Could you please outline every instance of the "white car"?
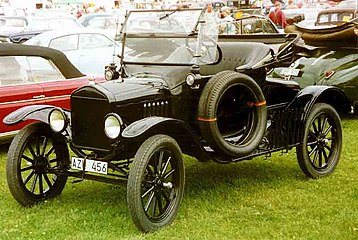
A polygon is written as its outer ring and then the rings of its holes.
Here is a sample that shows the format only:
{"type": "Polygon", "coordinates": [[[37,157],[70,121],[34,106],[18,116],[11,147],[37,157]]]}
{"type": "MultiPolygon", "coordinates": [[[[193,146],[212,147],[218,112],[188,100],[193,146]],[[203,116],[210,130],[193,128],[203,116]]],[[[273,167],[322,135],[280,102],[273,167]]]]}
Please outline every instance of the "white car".
{"type": "Polygon", "coordinates": [[[105,66],[112,62],[116,62],[120,59],[116,56],[119,52],[120,46],[116,44],[114,40],[105,34],[101,32],[93,30],[86,30],[66,31],[52,30],[40,34],[27,41],[25,44],[49,47],[62,51],[73,64],[83,73],[87,75],[103,75],[105,66]]]}

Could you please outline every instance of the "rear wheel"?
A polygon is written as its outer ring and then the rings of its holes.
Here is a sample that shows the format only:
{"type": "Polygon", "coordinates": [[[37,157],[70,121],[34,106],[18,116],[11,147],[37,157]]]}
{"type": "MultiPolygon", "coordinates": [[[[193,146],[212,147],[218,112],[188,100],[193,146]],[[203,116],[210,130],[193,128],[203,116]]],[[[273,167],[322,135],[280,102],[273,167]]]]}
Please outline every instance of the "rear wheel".
{"type": "Polygon", "coordinates": [[[184,168],[181,151],[178,145],[174,139],[165,135],[156,135],[147,139],[141,146],[136,153],[134,162],[129,174],[127,190],[127,200],[129,208],[133,221],[139,230],[146,232],[152,232],[172,223],[177,214],[182,199],[184,188],[184,168]]]}
{"type": "Polygon", "coordinates": [[[296,149],[299,166],[306,175],[311,178],[317,178],[328,175],[334,171],[339,161],[342,145],[342,132],[340,119],[338,114],[332,106],[324,103],[319,103],[314,105],[305,123],[302,143],[296,149]]]}
{"type": "Polygon", "coordinates": [[[46,200],[55,197],[61,193],[67,181],[67,177],[59,174],[61,171],[65,171],[69,160],[69,156],[66,142],[62,136],[54,134],[46,123],[34,123],[25,127],[16,135],[11,144],[8,152],[6,169],[7,181],[10,191],[14,198],[23,206],[31,206],[37,202],[46,200]]]}

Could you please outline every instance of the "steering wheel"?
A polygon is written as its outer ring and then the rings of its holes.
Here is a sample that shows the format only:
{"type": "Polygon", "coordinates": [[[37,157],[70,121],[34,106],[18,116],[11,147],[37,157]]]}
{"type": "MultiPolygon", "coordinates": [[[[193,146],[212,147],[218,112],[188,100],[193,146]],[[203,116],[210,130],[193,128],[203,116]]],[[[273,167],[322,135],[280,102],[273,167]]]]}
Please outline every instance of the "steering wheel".
{"type": "Polygon", "coordinates": [[[191,34],[186,38],[185,42],[185,46],[186,48],[193,58],[199,61],[204,64],[210,64],[216,61],[215,54],[214,57],[210,50],[213,46],[217,46],[217,41],[211,37],[207,35],[201,35],[200,40],[198,37],[197,41],[201,41],[197,44],[199,42],[195,42],[197,46],[195,47],[200,47],[199,51],[198,51],[194,49],[190,46],[189,41],[190,36],[194,36],[191,34]],[[202,58],[206,56],[207,55],[208,60],[202,58]],[[196,54],[199,53],[199,56],[196,54]]]}

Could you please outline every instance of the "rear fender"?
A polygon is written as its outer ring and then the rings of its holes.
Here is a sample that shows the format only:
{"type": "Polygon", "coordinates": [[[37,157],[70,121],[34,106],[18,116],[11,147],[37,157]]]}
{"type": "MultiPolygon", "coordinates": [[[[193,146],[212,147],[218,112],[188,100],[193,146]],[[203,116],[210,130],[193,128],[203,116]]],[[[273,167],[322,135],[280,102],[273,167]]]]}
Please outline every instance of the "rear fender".
{"type": "Polygon", "coordinates": [[[34,105],[30,106],[26,106],[16,110],[8,115],[3,119],[3,123],[7,124],[8,125],[14,125],[26,120],[35,120],[43,122],[49,124],[48,119],[49,113],[54,109],[58,109],[62,110],[68,119],[70,119],[70,112],[66,110],[54,106],[48,105],[34,105]]]}
{"type": "Polygon", "coordinates": [[[308,86],[300,91],[293,100],[285,109],[300,108],[304,108],[304,119],[306,119],[312,108],[314,104],[319,103],[326,103],[334,107],[337,112],[341,114],[346,114],[350,112],[351,108],[350,103],[343,91],[336,87],[330,86],[308,86]]]}
{"type": "Polygon", "coordinates": [[[189,155],[196,157],[200,161],[207,161],[211,158],[206,154],[205,150],[200,143],[197,135],[187,123],[181,120],[177,119],[162,117],[152,116],[154,117],[148,117],[134,122],[124,129],[122,133],[122,137],[126,139],[140,139],[141,142],[153,135],[158,134],[165,134],[172,137],[177,141],[183,152],[189,155]]]}

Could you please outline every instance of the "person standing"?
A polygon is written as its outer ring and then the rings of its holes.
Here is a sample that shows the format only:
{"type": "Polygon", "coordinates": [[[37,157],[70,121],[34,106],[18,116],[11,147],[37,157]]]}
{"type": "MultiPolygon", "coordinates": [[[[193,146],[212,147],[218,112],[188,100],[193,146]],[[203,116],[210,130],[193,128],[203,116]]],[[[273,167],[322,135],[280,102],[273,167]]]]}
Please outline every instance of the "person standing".
{"type": "Polygon", "coordinates": [[[274,10],[269,13],[269,17],[272,22],[280,29],[284,29],[285,28],[287,24],[285,15],[284,14],[281,9],[281,4],[279,1],[275,1],[274,6],[275,7],[274,10]]]}
{"type": "Polygon", "coordinates": [[[213,3],[209,3],[208,2],[206,11],[204,15],[205,24],[203,25],[205,33],[209,36],[216,36],[218,33],[218,15],[214,10],[212,4],[213,3]]]}
{"type": "Polygon", "coordinates": [[[224,6],[226,7],[222,7],[220,13],[221,11],[220,29],[220,33],[223,34],[235,34],[235,25],[233,24],[234,20],[234,19],[231,15],[231,9],[232,8],[224,6]]]}

